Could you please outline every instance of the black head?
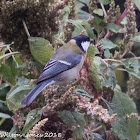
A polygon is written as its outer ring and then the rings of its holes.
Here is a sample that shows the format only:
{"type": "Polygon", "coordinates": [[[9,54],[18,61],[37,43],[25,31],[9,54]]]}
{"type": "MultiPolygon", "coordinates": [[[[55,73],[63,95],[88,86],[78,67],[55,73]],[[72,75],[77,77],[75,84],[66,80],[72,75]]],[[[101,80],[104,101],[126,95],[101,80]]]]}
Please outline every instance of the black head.
{"type": "Polygon", "coordinates": [[[87,50],[91,42],[92,42],[89,37],[88,37],[84,35],[78,35],[78,36],[71,38],[76,41],[77,46],[79,46],[82,51],[87,52],[87,50]]]}

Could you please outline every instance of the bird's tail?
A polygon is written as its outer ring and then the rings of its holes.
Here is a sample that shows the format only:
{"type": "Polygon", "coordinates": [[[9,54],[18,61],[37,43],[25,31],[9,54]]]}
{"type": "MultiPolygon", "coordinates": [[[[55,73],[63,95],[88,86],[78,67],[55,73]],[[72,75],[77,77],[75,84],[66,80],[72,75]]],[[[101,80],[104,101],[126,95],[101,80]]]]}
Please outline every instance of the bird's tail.
{"type": "Polygon", "coordinates": [[[21,104],[28,105],[32,103],[32,102],[44,88],[54,83],[54,81],[47,81],[49,80],[42,82],[37,85],[36,86],[35,88],[30,91],[30,93],[28,93],[24,99],[23,99],[21,104]]]}

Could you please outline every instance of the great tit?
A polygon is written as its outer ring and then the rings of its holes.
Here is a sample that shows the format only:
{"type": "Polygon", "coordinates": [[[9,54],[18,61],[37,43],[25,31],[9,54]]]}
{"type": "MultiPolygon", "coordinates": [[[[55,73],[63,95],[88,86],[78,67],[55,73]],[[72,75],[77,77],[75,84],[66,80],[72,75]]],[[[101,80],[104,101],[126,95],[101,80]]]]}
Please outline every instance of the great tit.
{"type": "Polygon", "coordinates": [[[68,83],[74,79],[78,74],[84,62],[88,48],[91,42],[90,38],[84,35],[79,35],[75,37],[74,37],[66,44],[58,49],[56,52],[46,65],[43,70],[36,82],[36,87],[28,93],[24,99],[23,98],[22,104],[28,105],[32,103],[32,102],[44,88],[52,84],[63,85],[67,84],[68,83]]]}

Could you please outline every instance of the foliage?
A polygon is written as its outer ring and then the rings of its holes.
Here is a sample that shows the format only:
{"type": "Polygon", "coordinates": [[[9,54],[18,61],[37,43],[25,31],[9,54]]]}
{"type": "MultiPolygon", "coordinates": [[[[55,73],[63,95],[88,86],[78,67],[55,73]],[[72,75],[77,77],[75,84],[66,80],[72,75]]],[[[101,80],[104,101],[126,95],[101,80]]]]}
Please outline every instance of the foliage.
{"type": "Polygon", "coordinates": [[[44,40],[46,39],[39,37],[41,38],[37,37],[31,37],[28,39],[29,41],[30,50],[34,58],[39,61],[42,65],[45,65],[47,63],[54,53],[54,50],[52,46],[48,40],[44,40]]]}
{"type": "Polygon", "coordinates": [[[25,124],[23,128],[21,133],[24,134],[28,132],[34,125],[35,124],[39,121],[41,117],[42,111],[41,109],[37,109],[37,108],[33,110],[28,113],[25,124]]]}
{"type": "MultiPolygon", "coordinates": [[[[59,1],[55,0],[34,0],[28,1],[12,0],[0,0],[0,7],[0,81],[0,123],[1,129],[9,120],[13,121],[13,126],[9,132],[9,135],[20,134],[13,139],[18,139],[25,138],[31,140],[31,139],[46,138],[51,139],[52,137],[57,140],[64,139],[73,139],[80,140],[84,139],[111,140],[122,140],[127,139],[134,140],[139,139],[140,135],[138,120],[139,109],[137,111],[138,103],[140,99],[138,94],[140,90],[139,84],[140,78],[140,67],[139,56],[135,56],[132,48],[135,44],[140,45],[140,34],[137,29],[135,8],[140,9],[140,4],[139,0],[126,0],[124,4],[125,9],[120,5],[115,5],[116,0],[63,0],[59,1]],[[56,85],[52,85],[46,88],[33,102],[30,106],[24,106],[20,104],[27,93],[34,87],[34,82],[38,77],[44,66],[54,54],[57,49],[69,41],[74,36],[81,34],[89,36],[93,40],[94,44],[89,47],[85,61],[77,79],[65,86],[65,89],[61,88],[56,85]],[[122,71],[124,76],[120,76],[122,71]],[[122,80],[124,85],[120,84],[122,80]],[[129,78],[124,75],[129,75],[129,78]],[[119,12],[124,10],[124,12],[119,12]],[[127,82],[129,83],[127,87],[127,82]]],[[[3,130],[0,135],[5,134],[9,130],[3,130]]],[[[6,136],[9,140],[13,138],[6,136]]]]}
{"type": "Polygon", "coordinates": [[[86,124],[85,117],[84,119],[84,114],[82,114],[78,112],[71,112],[66,110],[62,110],[64,111],[60,112],[62,121],[69,127],[72,128],[72,127],[76,127],[76,129],[74,131],[73,136],[76,136],[77,139],[82,139],[83,135],[84,128],[86,124]],[[78,126],[80,127],[77,127],[78,126]]]}
{"type": "Polygon", "coordinates": [[[116,89],[115,92],[115,94],[113,98],[112,102],[116,107],[119,103],[120,104],[119,109],[117,107],[117,110],[113,110],[117,113],[118,116],[116,120],[112,125],[113,125],[113,128],[115,132],[121,140],[125,139],[129,137],[131,139],[136,139],[137,133],[138,132],[137,129],[137,115],[136,106],[134,102],[126,95],[122,92],[120,90],[116,89]],[[133,130],[133,134],[132,132],[133,130]]]}
{"type": "Polygon", "coordinates": [[[118,136],[121,139],[119,140],[123,140],[127,138],[136,139],[137,133],[138,132],[137,127],[137,119],[138,119],[136,106],[134,102],[131,98],[121,91],[119,87],[116,87],[115,90],[115,95],[113,96],[112,103],[110,103],[104,99],[103,99],[107,105],[109,109],[110,114],[115,113],[117,113],[117,117],[115,121],[112,123],[112,127],[114,131],[118,136]],[[133,133],[130,132],[134,131],[133,132],[133,133]]]}
{"type": "Polygon", "coordinates": [[[21,102],[23,99],[25,94],[27,94],[33,87],[34,86],[26,85],[22,85],[18,86],[19,85],[12,87],[11,90],[7,93],[6,102],[7,100],[7,105],[9,109],[10,110],[15,111],[19,108],[22,107],[21,102]]]}

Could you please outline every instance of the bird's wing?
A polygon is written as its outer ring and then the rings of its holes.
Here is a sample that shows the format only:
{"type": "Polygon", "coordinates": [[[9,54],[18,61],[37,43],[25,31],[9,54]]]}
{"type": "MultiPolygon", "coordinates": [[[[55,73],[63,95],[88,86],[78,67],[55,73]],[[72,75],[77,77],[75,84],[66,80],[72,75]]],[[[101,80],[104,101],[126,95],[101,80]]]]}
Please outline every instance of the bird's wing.
{"type": "Polygon", "coordinates": [[[37,84],[45,80],[47,80],[67,70],[72,68],[78,64],[79,64],[82,58],[82,55],[80,54],[77,55],[73,57],[73,56],[70,57],[69,55],[69,59],[67,61],[57,60],[54,59],[49,61],[44,68],[42,73],[39,78],[38,78],[36,82],[37,84]]]}

